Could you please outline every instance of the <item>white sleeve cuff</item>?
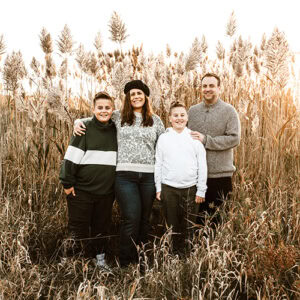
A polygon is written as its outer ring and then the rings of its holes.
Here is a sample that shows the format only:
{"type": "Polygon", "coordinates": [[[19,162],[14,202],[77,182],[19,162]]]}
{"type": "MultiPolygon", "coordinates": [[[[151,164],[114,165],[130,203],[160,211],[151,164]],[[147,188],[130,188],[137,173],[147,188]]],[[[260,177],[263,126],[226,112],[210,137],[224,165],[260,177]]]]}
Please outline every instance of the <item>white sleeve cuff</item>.
{"type": "Polygon", "coordinates": [[[205,198],[205,192],[201,191],[197,191],[196,196],[198,196],[204,198],[205,198]]]}
{"type": "Polygon", "coordinates": [[[157,184],[156,187],[156,193],[161,192],[161,184],[157,184]]]}

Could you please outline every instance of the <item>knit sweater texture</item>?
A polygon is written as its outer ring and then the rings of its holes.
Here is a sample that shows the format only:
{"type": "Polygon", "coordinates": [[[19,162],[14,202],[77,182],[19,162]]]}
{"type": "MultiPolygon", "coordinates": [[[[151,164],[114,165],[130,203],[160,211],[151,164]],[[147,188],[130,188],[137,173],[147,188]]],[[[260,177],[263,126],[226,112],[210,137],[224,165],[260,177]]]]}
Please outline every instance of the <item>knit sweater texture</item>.
{"type": "Polygon", "coordinates": [[[62,165],[59,178],[65,189],[73,187],[77,190],[81,190],[91,194],[100,196],[114,193],[114,187],[117,153],[117,146],[116,129],[115,125],[111,120],[107,125],[100,123],[94,115],[92,118],[85,119],[84,123],[86,127],[86,134],[81,136],[72,136],[71,140],[66,152],[62,165]]]}
{"type": "Polygon", "coordinates": [[[204,144],[206,150],[208,171],[208,178],[231,177],[236,169],[233,163],[233,148],[240,144],[241,130],[239,117],[234,107],[218,98],[218,101],[211,105],[207,105],[204,101],[191,107],[188,114],[189,117],[188,126],[191,130],[200,132],[205,135],[204,144]]]}
{"type": "Polygon", "coordinates": [[[112,119],[115,123],[117,130],[118,148],[117,171],[129,171],[150,173],[154,172],[155,158],[155,149],[158,138],[165,130],[164,126],[161,120],[157,115],[153,114],[153,126],[144,127],[142,124],[142,113],[135,113],[135,120],[132,126],[125,124],[121,127],[121,115],[120,111],[115,111],[113,114],[112,119]]]}

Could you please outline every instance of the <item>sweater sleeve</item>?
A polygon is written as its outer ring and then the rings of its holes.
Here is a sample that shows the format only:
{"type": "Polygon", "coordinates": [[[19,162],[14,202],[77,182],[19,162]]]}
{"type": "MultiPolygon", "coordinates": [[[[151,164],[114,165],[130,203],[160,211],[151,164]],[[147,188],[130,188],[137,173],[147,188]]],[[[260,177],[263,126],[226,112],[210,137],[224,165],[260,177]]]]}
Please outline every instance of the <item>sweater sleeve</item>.
{"type": "Polygon", "coordinates": [[[211,150],[219,151],[226,150],[236,147],[240,143],[241,133],[240,121],[237,113],[235,109],[233,108],[231,109],[226,125],[224,135],[217,136],[213,137],[209,135],[206,135],[205,138],[204,144],[206,149],[211,150]]]}
{"type": "Polygon", "coordinates": [[[196,195],[204,198],[207,188],[206,181],[207,183],[207,169],[206,152],[202,144],[200,143],[198,143],[198,154],[197,158],[198,164],[198,174],[197,187],[197,191],[196,195]]]}
{"type": "Polygon", "coordinates": [[[83,122],[89,121],[93,118],[91,117],[89,117],[87,118],[76,119],[74,122],[74,126],[75,125],[79,122],[85,123],[83,122]]]}
{"type": "Polygon", "coordinates": [[[114,123],[118,121],[120,118],[120,111],[118,110],[114,110],[112,114],[111,119],[114,123]]]}
{"type": "Polygon", "coordinates": [[[165,132],[165,128],[163,123],[161,119],[157,116],[157,126],[156,124],[157,130],[157,138],[163,133],[165,132]]]}
{"type": "Polygon", "coordinates": [[[161,136],[158,140],[156,147],[155,166],[154,179],[155,177],[156,193],[161,192],[162,174],[162,165],[163,159],[162,146],[161,148],[162,141],[161,136]]]}
{"type": "Polygon", "coordinates": [[[86,140],[85,135],[81,136],[72,136],[71,140],[64,157],[61,168],[59,178],[61,182],[65,189],[67,189],[73,187],[76,183],[76,174],[81,161],[85,153],[85,148],[86,140]]]}

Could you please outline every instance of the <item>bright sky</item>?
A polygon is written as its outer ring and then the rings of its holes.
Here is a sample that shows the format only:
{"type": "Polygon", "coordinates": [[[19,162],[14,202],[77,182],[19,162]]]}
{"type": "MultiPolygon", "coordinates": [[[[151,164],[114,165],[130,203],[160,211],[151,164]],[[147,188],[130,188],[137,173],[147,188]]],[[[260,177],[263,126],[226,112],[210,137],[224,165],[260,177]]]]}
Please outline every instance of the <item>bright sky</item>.
{"type": "Polygon", "coordinates": [[[260,44],[261,38],[264,31],[269,37],[275,26],[285,33],[291,49],[296,52],[300,52],[300,40],[299,35],[300,21],[298,4],[299,0],[254,0],[250,1],[236,0],[217,0],[213,1],[193,0],[154,0],[150,1],[136,0],[53,0],[49,1],[39,0],[7,0],[1,2],[0,32],[4,37],[8,54],[13,50],[21,50],[26,62],[30,62],[32,56],[41,57],[42,51],[39,45],[39,34],[43,26],[49,31],[55,41],[66,23],[69,26],[75,41],[84,44],[86,50],[93,50],[93,42],[97,32],[100,31],[103,38],[103,51],[110,51],[117,47],[109,38],[108,23],[113,11],[117,12],[126,24],[129,37],[123,49],[127,49],[143,43],[145,51],[156,54],[166,49],[166,43],[170,45],[173,52],[187,52],[196,36],[201,39],[203,33],[206,37],[210,51],[214,53],[217,40],[225,41],[229,39],[225,35],[225,27],[231,13],[234,9],[236,16],[238,29],[236,35],[240,35],[245,39],[250,38],[253,44],[260,44]]]}

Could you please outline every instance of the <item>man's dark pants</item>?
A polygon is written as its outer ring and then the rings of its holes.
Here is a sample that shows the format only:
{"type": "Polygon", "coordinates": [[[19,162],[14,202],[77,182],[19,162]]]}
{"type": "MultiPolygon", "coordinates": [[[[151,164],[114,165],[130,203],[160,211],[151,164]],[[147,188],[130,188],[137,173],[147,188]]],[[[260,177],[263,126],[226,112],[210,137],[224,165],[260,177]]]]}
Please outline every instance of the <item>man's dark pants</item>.
{"type": "Polygon", "coordinates": [[[229,198],[232,191],[232,177],[222,177],[220,178],[207,178],[207,189],[205,197],[205,202],[201,203],[199,209],[199,214],[201,215],[198,219],[198,224],[205,225],[205,215],[213,216],[212,222],[215,226],[220,223],[220,217],[218,213],[216,213],[217,209],[229,198]]]}
{"type": "Polygon", "coordinates": [[[90,194],[79,190],[75,190],[76,195],[74,196],[71,194],[67,195],[68,213],[69,220],[68,225],[69,231],[73,236],[77,242],[77,250],[82,248],[85,257],[95,257],[96,255],[105,251],[111,223],[112,209],[114,198],[114,194],[99,196],[90,194]]]}

